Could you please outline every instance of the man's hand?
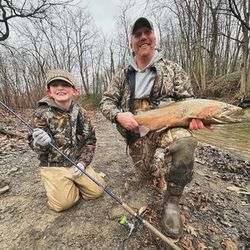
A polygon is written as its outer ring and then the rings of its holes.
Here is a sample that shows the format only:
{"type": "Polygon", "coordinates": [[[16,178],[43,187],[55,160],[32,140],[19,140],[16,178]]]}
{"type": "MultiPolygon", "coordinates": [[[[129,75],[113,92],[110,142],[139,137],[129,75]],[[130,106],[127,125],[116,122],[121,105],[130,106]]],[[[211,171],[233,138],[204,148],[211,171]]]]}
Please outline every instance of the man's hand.
{"type": "Polygon", "coordinates": [[[72,177],[76,179],[77,178],[78,178],[83,175],[83,174],[85,170],[85,168],[83,164],[79,163],[76,165],[80,168],[77,168],[75,165],[74,168],[75,170],[73,174],[72,173],[72,177]]]}
{"type": "Polygon", "coordinates": [[[39,128],[35,128],[33,134],[32,134],[34,141],[34,145],[47,146],[51,141],[51,139],[49,135],[43,130],[39,128]]]}
{"type": "Polygon", "coordinates": [[[133,130],[137,128],[139,127],[137,126],[139,126],[137,122],[134,118],[134,115],[130,112],[125,112],[123,113],[117,113],[116,118],[116,120],[120,125],[128,130],[133,130]]]}
{"type": "Polygon", "coordinates": [[[189,129],[192,130],[202,129],[206,128],[209,129],[213,129],[212,125],[210,124],[211,125],[206,125],[206,127],[200,119],[192,119],[189,125],[189,129]]]}

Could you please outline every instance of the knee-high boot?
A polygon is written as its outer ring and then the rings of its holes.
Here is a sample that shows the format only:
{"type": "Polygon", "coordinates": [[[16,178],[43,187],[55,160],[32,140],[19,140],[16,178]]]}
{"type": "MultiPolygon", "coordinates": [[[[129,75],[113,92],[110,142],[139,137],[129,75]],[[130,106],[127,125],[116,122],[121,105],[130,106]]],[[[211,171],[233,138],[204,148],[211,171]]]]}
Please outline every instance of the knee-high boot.
{"type": "Polygon", "coordinates": [[[162,225],[167,235],[173,238],[177,238],[181,236],[183,232],[183,228],[180,216],[180,212],[179,203],[184,187],[183,186],[179,186],[171,182],[169,183],[168,183],[166,192],[165,192],[163,208],[162,221],[162,225]]]}
{"type": "Polygon", "coordinates": [[[163,210],[162,221],[162,225],[167,235],[173,238],[179,238],[182,234],[183,228],[180,216],[179,202],[184,189],[185,185],[191,181],[193,173],[194,151],[197,145],[197,141],[192,137],[185,137],[179,139],[175,141],[170,145],[169,152],[172,157],[172,164],[170,172],[166,178],[168,183],[166,192],[164,198],[163,210]]]}

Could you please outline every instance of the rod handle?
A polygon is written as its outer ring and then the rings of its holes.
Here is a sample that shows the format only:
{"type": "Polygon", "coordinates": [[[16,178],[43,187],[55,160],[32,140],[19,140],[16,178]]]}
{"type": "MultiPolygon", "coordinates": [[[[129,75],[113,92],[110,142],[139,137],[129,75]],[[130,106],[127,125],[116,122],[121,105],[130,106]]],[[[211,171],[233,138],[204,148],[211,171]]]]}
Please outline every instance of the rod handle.
{"type": "Polygon", "coordinates": [[[169,246],[173,249],[176,250],[181,250],[181,248],[180,248],[174,244],[173,240],[167,237],[163,234],[157,229],[147,221],[143,219],[139,216],[137,214],[134,210],[125,203],[123,202],[121,205],[124,209],[125,210],[130,214],[134,216],[138,219],[151,231],[157,236],[165,242],[169,246]]]}

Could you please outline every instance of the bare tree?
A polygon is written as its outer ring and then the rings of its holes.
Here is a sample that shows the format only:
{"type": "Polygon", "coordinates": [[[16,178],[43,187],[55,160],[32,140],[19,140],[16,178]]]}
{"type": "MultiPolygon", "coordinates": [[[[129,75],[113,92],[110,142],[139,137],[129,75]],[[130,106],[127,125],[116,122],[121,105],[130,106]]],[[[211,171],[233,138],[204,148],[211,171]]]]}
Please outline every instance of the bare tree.
{"type": "Polygon", "coordinates": [[[90,81],[89,83],[90,70],[92,66],[92,63],[95,45],[98,44],[98,35],[95,31],[91,25],[91,16],[86,9],[79,9],[78,13],[71,13],[71,19],[73,23],[73,37],[74,45],[76,50],[77,62],[77,66],[80,73],[82,92],[86,94],[86,95],[90,94],[90,81]]]}
{"type": "Polygon", "coordinates": [[[109,79],[111,80],[112,78],[115,73],[114,58],[114,53],[112,43],[113,45],[113,40],[111,40],[109,48],[110,54],[110,72],[109,79]]]}
{"type": "Polygon", "coordinates": [[[55,1],[51,0],[38,0],[34,1],[30,0],[20,0],[16,1],[10,0],[0,0],[0,16],[1,14],[0,23],[1,23],[0,30],[0,41],[4,41],[5,40],[9,37],[10,31],[10,20],[16,18],[29,18],[27,19],[34,18],[43,19],[47,17],[50,8],[58,6],[64,6],[68,4],[74,0],[59,0],[55,1]]]}
{"type": "Polygon", "coordinates": [[[216,50],[218,43],[219,30],[218,23],[218,19],[219,19],[218,15],[219,15],[218,11],[220,7],[222,0],[217,1],[214,5],[213,0],[205,0],[206,3],[211,13],[212,18],[211,31],[211,37],[212,37],[211,41],[211,45],[209,50],[209,59],[208,63],[207,74],[210,79],[214,79],[216,67],[215,69],[216,51],[216,50]]]}
{"type": "Polygon", "coordinates": [[[228,0],[228,8],[229,10],[233,15],[240,23],[241,24],[242,36],[241,44],[242,48],[242,53],[241,74],[240,96],[250,96],[250,50],[249,46],[250,38],[250,1],[248,0],[241,0],[236,2],[235,0],[228,0]]]}
{"type": "Polygon", "coordinates": [[[228,3],[230,11],[233,13],[234,17],[235,17],[239,20],[242,25],[243,26],[249,31],[250,31],[249,16],[249,4],[250,4],[249,0],[244,0],[242,1],[243,9],[243,15],[242,17],[242,12],[239,8],[239,2],[234,0],[228,0],[228,3]]]}
{"type": "Polygon", "coordinates": [[[136,1],[132,0],[128,0],[127,2],[122,2],[120,6],[119,5],[120,10],[120,14],[119,18],[117,22],[118,27],[118,36],[119,36],[118,40],[119,54],[119,58],[118,67],[120,68],[124,67],[126,63],[127,57],[131,55],[130,44],[130,29],[131,21],[129,18],[129,13],[134,6],[136,1]]]}

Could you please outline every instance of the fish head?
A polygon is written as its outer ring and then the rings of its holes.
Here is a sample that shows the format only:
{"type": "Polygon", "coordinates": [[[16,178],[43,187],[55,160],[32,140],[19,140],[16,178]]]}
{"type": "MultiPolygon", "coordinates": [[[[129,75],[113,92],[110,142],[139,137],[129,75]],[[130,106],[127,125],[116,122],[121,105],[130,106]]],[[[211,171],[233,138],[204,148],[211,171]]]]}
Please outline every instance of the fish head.
{"type": "Polygon", "coordinates": [[[243,113],[243,109],[237,106],[226,103],[221,103],[221,105],[217,106],[216,112],[215,112],[211,118],[211,119],[213,122],[214,123],[225,123],[240,122],[239,115],[243,113]]]}

